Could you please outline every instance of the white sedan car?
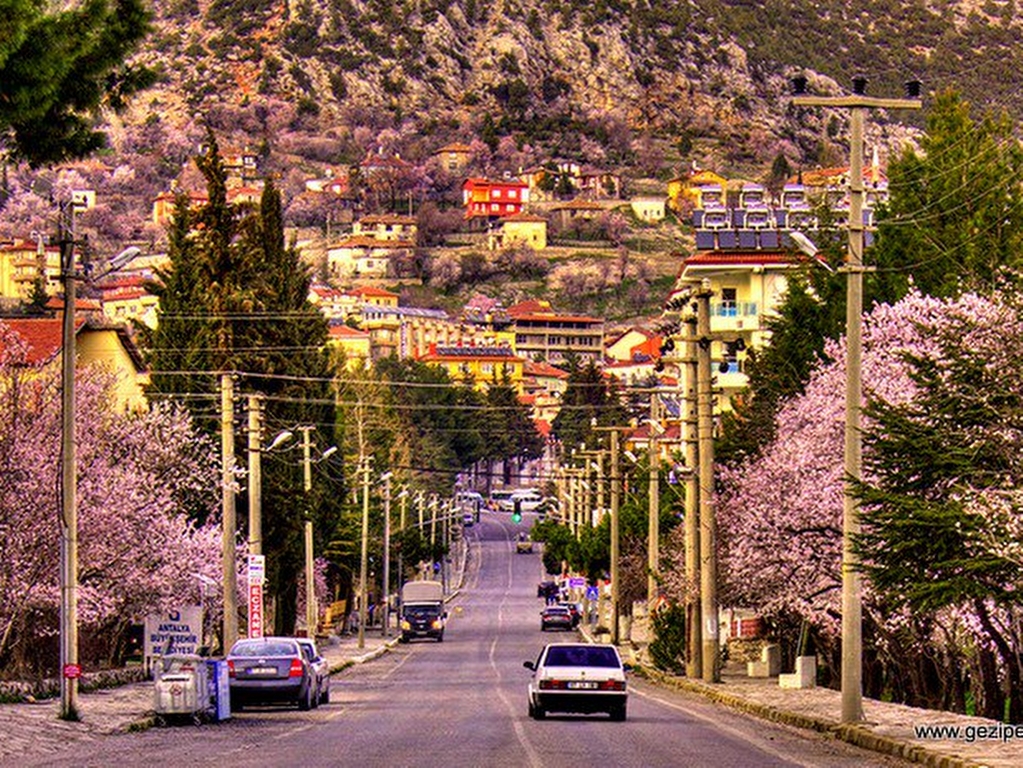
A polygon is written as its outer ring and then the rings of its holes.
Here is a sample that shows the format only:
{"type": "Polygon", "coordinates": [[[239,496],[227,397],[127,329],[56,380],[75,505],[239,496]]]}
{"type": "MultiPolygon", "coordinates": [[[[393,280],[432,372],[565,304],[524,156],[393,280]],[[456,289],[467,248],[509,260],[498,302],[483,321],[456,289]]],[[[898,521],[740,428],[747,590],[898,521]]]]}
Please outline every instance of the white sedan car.
{"type": "Polygon", "coordinates": [[[525,661],[523,666],[534,672],[528,688],[529,714],[533,719],[543,719],[548,712],[588,713],[607,712],[612,720],[621,721],[626,720],[627,687],[625,677],[626,666],[622,662],[617,650],[613,645],[599,644],[558,643],[546,645],[535,661],[525,661]]]}

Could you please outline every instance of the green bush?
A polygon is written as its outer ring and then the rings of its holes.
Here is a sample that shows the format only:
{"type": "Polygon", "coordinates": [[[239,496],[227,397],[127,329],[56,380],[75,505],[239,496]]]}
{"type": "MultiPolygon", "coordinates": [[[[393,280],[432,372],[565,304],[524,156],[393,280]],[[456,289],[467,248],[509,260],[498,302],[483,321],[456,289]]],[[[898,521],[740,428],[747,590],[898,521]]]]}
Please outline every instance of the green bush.
{"type": "Polygon", "coordinates": [[[655,638],[649,645],[650,656],[657,669],[677,674],[683,673],[685,669],[686,640],[685,609],[683,605],[671,605],[653,613],[653,626],[655,638]]]}

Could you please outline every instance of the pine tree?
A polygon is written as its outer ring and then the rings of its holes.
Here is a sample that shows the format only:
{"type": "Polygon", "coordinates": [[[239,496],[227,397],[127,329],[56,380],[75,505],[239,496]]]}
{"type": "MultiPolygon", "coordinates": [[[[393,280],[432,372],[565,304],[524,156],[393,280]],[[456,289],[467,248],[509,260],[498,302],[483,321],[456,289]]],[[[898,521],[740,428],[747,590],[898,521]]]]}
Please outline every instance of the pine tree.
{"type": "Polygon", "coordinates": [[[37,166],[85,156],[105,146],[105,134],[95,130],[93,119],[101,108],[123,109],[126,97],[152,83],[153,75],[147,69],[125,63],[149,31],[151,13],[141,0],[91,0],[58,10],[34,0],[1,0],[0,13],[5,28],[0,38],[0,146],[13,156],[37,166]]]}
{"type": "MultiPolygon", "coordinates": [[[[280,194],[270,182],[266,184],[258,211],[244,211],[227,203],[226,175],[215,136],[210,132],[206,153],[196,161],[207,182],[208,202],[193,214],[185,197],[179,199],[170,233],[170,267],[160,272],[154,290],[160,299],[158,325],[147,350],[152,373],[149,395],[183,399],[209,435],[221,428],[213,412],[220,372],[235,372],[240,391],[266,395],[265,423],[279,429],[311,424],[317,428],[311,440],[320,451],[338,443],[330,385],[332,370],[324,348],[327,337],[326,319],[308,302],[309,274],[294,248],[285,247],[280,194]]],[[[302,513],[314,514],[314,532],[321,543],[333,538],[340,521],[338,488],[328,488],[319,473],[314,473],[314,488],[305,499],[301,462],[267,461],[264,466],[262,520],[270,591],[276,599],[275,631],[290,633],[294,629],[298,576],[303,566],[302,513]]],[[[239,510],[239,520],[246,520],[245,496],[239,510]]]]}
{"type": "Polygon", "coordinates": [[[920,141],[920,154],[910,149],[890,165],[890,204],[881,210],[877,245],[870,251],[870,258],[877,266],[877,271],[867,276],[866,289],[878,300],[891,302],[906,294],[911,280],[925,294],[948,297],[966,289],[989,291],[1000,283],[1002,269],[1019,269],[1023,264],[1023,211],[1018,181],[1023,173],[1023,150],[1014,136],[1014,126],[1007,116],[987,115],[975,120],[968,104],[953,90],[939,94],[929,112],[926,130],[920,141]]]}

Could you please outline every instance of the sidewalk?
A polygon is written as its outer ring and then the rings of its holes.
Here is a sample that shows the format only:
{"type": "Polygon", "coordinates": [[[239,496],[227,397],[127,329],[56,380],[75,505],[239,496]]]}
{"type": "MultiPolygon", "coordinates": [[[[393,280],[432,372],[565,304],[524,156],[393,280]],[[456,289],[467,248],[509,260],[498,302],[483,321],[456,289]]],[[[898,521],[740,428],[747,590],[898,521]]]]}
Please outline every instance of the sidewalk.
{"type": "MultiPolygon", "coordinates": [[[[154,690],[152,680],[79,693],[80,722],[68,722],[59,719],[60,698],[28,703],[0,704],[0,766],[15,765],[18,757],[30,754],[37,757],[48,753],[65,750],[75,742],[93,740],[104,735],[148,728],[154,724],[153,704],[154,690]]],[[[332,674],[379,657],[397,644],[396,618],[392,615],[392,624],[389,637],[383,638],[381,626],[368,627],[364,635],[364,647],[359,649],[357,632],[335,635],[318,645],[321,653],[330,662],[332,674]]],[[[469,546],[457,547],[455,558],[455,572],[452,576],[452,590],[447,599],[451,600],[458,594],[465,577],[469,546]]]]}
{"type": "MultiPolygon", "coordinates": [[[[103,735],[149,728],[153,723],[153,703],[154,689],[152,680],[105,689],[79,693],[79,709],[82,719],[78,722],[67,722],[59,719],[60,699],[49,699],[35,703],[0,704],[0,765],[14,764],[15,758],[29,754],[39,756],[50,752],[63,751],[76,741],[91,741],[103,735]]],[[[365,633],[364,649],[358,648],[357,634],[334,636],[320,646],[321,653],[330,661],[332,672],[337,672],[355,664],[360,664],[378,657],[398,642],[392,627],[391,637],[383,638],[380,626],[374,626],[365,633]]]]}
{"type": "MultiPolygon", "coordinates": [[[[1003,726],[992,720],[912,707],[868,699],[863,700],[865,721],[855,725],[842,725],[841,720],[841,692],[825,688],[782,689],[777,678],[749,678],[744,667],[732,662],[724,667],[721,683],[714,684],[663,673],[643,666],[638,666],[636,674],[658,684],[695,693],[734,709],[768,720],[833,735],[837,738],[861,747],[936,768],[1016,768],[1023,765],[1023,726],[1003,726]],[[948,728],[942,732],[947,738],[922,739],[916,736],[914,727],[948,728]]],[[[630,657],[631,648],[624,648],[623,656],[630,657]]],[[[587,630],[581,628],[586,639],[592,641],[587,630]]]]}

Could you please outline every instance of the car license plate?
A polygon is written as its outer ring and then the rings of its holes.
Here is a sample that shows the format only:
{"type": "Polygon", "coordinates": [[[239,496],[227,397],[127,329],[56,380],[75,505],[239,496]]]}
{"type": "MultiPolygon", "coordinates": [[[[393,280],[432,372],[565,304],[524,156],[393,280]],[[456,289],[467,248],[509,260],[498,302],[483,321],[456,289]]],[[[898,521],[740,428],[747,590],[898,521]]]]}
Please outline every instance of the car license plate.
{"type": "Polygon", "coordinates": [[[566,684],[568,689],[577,690],[592,690],[598,688],[598,683],[591,681],[570,681],[566,684]]]}
{"type": "Polygon", "coordinates": [[[277,673],[277,669],[274,667],[269,667],[264,666],[260,667],[253,667],[248,670],[249,673],[253,675],[274,675],[277,673]]]}

